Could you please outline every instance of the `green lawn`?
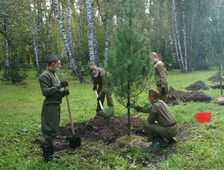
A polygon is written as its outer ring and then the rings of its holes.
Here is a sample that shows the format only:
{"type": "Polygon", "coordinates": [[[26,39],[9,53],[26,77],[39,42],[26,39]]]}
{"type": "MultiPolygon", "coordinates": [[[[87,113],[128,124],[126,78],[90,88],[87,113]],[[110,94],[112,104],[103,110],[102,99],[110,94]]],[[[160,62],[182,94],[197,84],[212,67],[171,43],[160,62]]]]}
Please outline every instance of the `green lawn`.
{"type": "MultiPolygon", "coordinates": [[[[207,103],[194,103],[196,102],[182,103],[177,106],[172,106],[171,109],[179,122],[180,128],[180,133],[178,137],[179,142],[168,157],[159,156],[157,162],[152,161],[153,151],[135,148],[129,149],[126,148],[119,150],[113,147],[113,145],[107,145],[100,141],[98,142],[84,143],[82,147],[76,150],[62,151],[56,153],[62,156],[58,164],[48,163],[43,162],[41,156],[42,152],[37,144],[33,144],[34,138],[40,138],[41,134],[40,129],[40,115],[43,99],[40,89],[38,80],[34,71],[29,71],[26,84],[20,85],[12,85],[0,81],[0,163],[0,169],[81,169],[169,169],[223,169],[224,165],[224,146],[224,124],[223,107],[218,105],[213,102],[207,103]],[[208,123],[204,124],[196,122],[195,113],[201,111],[212,111],[212,120],[208,123]],[[144,166],[139,164],[139,160],[144,160],[144,166]]],[[[87,76],[87,83],[79,84],[78,81],[71,77],[69,72],[63,71],[58,73],[61,80],[68,80],[69,84],[71,108],[73,115],[74,121],[86,121],[95,116],[96,97],[89,79],[87,76]]],[[[169,79],[170,85],[179,90],[186,91],[184,88],[198,80],[203,80],[208,86],[213,84],[206,79],[215,74],[215,71],[199,71],[188,74],[180,74],[178,70],[169,72],[169,79]]],[[[61,126],[68,124],[68,115],[65,100],[62,105],[61,122],[61,126]]],[[[115,114],[125,115],[126,110],[115,100],[115,114]]],[[[219,90],[208,89],[210,90],[203,91],[214,99],[220,96],[219,90]]],[[[139,98],[138,104],[143,105],[147,103],[147,90],[139,98]]],[[[133,115],[146,119],[148,115],[137,113],[132,111],[133,115]]],[[[166,149],[159,153],[166,154],[166,149]]]]}

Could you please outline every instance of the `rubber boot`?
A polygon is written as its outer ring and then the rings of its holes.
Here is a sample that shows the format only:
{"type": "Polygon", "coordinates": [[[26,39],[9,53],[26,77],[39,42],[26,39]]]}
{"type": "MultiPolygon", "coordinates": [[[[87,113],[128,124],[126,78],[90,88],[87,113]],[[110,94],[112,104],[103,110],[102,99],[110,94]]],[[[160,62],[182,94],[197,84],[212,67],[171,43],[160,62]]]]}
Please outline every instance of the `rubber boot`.
{"type": "Polygon", "coordinates": [[[109,107],[109,111],[110,117],[111,119],[115,119],[114,112],[114,107],[109,107]]]}
{"type": "Polygon", "coordinates": [[[52,162],[57,163],[58,161],[56,157],[55,158],[53,154],[54,152],[54,148],[53,147],[49,147],[43,146],[43,157],[45,162],[52,162]]]}
{"type": "Polygon", "coordinates": [[[151,146],[155,147],[159,147],[164,148],[169,146],[169,145],[165,140],[164,138],[156,134],[151,135],[153,136],[153,138],[158,142],[151,145],[151,146]]]}
{"type": "Polygon", "coordinates": [[[167,137],[168,143],[169,144],[171,145],[177,143],[177,139],[174,137],[173,137],[169,139],[167,137]]]}

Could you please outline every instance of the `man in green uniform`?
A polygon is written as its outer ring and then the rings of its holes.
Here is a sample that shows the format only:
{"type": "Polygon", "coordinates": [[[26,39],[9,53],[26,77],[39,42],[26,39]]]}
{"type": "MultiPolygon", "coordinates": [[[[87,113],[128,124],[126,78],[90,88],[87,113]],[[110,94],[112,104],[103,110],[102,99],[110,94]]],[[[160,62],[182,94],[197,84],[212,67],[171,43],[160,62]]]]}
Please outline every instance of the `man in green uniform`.
{"type": "Polygon", "coordinates": [[[97,107],[96,111],[99,112],[98,111],[102,110],[99,103],[99,99],[102,103],[102,106],[106,95],[107,103],[107,104],[109,108],[110,117],[113,119],[114,119],[114,106],[112,96],[112,84],[108,79],[108,73],[107,73],[102,69],[94,65],[93,65],[90,67],[93,84],[93,88],[94,92],[96,89],[98,93],[98,99],[97,107]],[[98,85],[98,89],[97,87],[98,85]]]}
{"type": "Polygon", "coordinates": [[[59,70],[60,70],[61,67],[60,56],[55,54],[53,55],[49,55],[46,60],[48,65],[48,69],[42,73],[39,77],[40,85],[42,92],[43,96],[45,96],[45,100],[44,100],[42,109],[41,118],[41,124],[42,134],[45,140],[43,146],[42,144],[43,152],[43,157],[46,162],[57,162],[57,157],[53,155],[54,153],[53,141],[56,136],[58,132],[59,125],[60,119],[60,104],[62,103],[62,99],[65,95],[69,95],[69,91],[67,90],[60,90],[64,87],[67,87],[69,82],[65,81],[60,82],[56,74],[54,73],[59,70]]]}
{"type": "Polygon", "coordinates": [[[160,56],[159,56],[154,52],[150,53],[151,59],[154,65],[154,71],[156,82],[157,89],[159,93],[159,99],[164,101],[165,103],[167,100],[167,96],[169,92],[169,88],[167,78],[167,71],[164,63],[160,60],[160,56]]]}
{"type": "Polygon", "coordinates": [[[137,111],[146,113],[150,113],[148,120],[146,124],[147,130],[153,137],[158,143],[154,143],[153,146],[158,147],[166,147],[170,144],[176,143],[176,139],[174,137],[177,135],[178,131],[178,126],[174,116],[173,115],[168,107],[166,103],[161,100],[157,99],[159,98],[159,92],[156,90],[149,90],[149,97],[148,95],[149,100],[152,105],[151,107],[141,108],[143,107],[137,106],[135,108],[137,111]]]}

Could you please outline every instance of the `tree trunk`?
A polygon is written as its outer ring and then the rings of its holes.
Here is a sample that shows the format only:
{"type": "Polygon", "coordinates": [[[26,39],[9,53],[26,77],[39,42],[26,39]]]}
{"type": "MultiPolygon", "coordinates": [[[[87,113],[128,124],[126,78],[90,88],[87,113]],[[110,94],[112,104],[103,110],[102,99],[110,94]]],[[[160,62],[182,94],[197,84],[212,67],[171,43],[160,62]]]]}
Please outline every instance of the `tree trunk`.
{"type": "Polygon", "coordinates": [[[5,39],[5,58],[4,62],[5,60],[4,73],[4,77],[7,77],[9,73],[9,46],[8,41],[9,40],[5,39]]]}
{"type": "Polygon", "coordinates": [[[83,54],[81,47],[82,41],[81,39],[83,34],[83,1],[79,2],[79,9],[80,13],[79,18],[80,16],[79,21],[79,28],[78,43],[78,59],[79,57],[78,61],[82,61],[80,59],[83,54]]]}
{"type": "Polygon", "coordinates": [[[66,45],[66,49],[68,53],[72,68],[72,69],[79,79],[80,82],[83,82],[84,80],[83,76],[80,74],[79,69],[77,65],[76,61],[70,48],[67,36],[65,30],[64,22],[63,21],[60,15],[59,9],[58,7],[57,0],[53,0],[52,2],[53,4],[57,19],[58,19],[59,25],[63,36],[65,47],[66,45]]]}
{"type": "Polygon", "coordinates": [[[156,32],[157,36],[157,53],[160,53],[160,35],[161,37],[160,32],[161,28],[160,30],[161,20],[161,6],[162,6],[161,2],[162,4],[161,0],[159,0],[158,5],[158,9],[157,24],[157,34],[156,32]]]}
{"type": "Polygon", "coordinates": [[[95,24],[94,19],[94,10],[93,6],[94,2],[93,0],[85,0],[86,9],[87,13],[88,30],[88,43],[89,49],[90,63],[99,66],[99,61],[98,57],[97,40],[95,24]]]}
{"type": "Polygon", "coordinates": [[[183,9],[183,28],[184,42],[183,40],[184,46],[184,68],[185,72],[189,72],[188,65],[189,67],[188,62],[188,56],[189,58],[187,51],[187,41],[186,26],[185,12],[183,9]]]}
{"type": "Polygon", "coordinates": [[[180,40],[180,36],[178,28],[177,15],[176,4],[175,0],[172,0],[172,13],[174,25],[174,35],[176,40],[174,41],[176,41],[176,45],[175,45],[177,49],[176,48],[176,52],[178,49],[178,56],[177,54],[178,59],[177,57],[180,66],[181,72],[186,72],[184,66],[184,61],[182,51],[180,40]]]}
{"type": "Polygon", "coordinates": [[[105,29],[105,66],[104,64],[105,68],[107,68],[108,56],[108,50],[109,34],[109,20],[108,9],[109,3],[108,5],[108,0],[104,0],[105,17],[104,19],[105,23],[104,25],[105,29]]]}
{"type": "Polygon", "coordinates": [[[67,13],[68,27],[68,40],[70,48],[71,50],[72,48],[72,31],[71,16],[72,13],[70,5],[70,0],[67,0],[67,13]]]}

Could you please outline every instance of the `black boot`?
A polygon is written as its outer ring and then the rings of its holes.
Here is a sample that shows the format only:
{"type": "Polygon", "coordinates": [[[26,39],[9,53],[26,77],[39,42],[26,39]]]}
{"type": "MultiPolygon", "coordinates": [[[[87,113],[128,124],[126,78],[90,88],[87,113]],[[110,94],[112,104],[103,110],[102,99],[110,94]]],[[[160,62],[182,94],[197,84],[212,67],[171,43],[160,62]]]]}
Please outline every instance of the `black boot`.
{"type": "Polygon", "coordinates": [[[159,147],[164,148],[169,146],[169,145],[165,140],[164,138],[156,134],[151,135],[153,136],[153,138],[158,142],[151,145],[151,146],[155,147],[159,147]]]}
{"type": "Polygon", "coordinates": [[[174,137],[168,139],[167,137],[168,143],[169,144],[171,145],[177,143],[177,139],[174,137]]]}
{"type": "Polygon", "coordinates": [[[58,162],[57,158],[53,155],[54,151],[54,148],[53,147],[49,147],[43,146],[43,155],[44,161],[48,162],[52,162],[57,163],[58,162]]]}

